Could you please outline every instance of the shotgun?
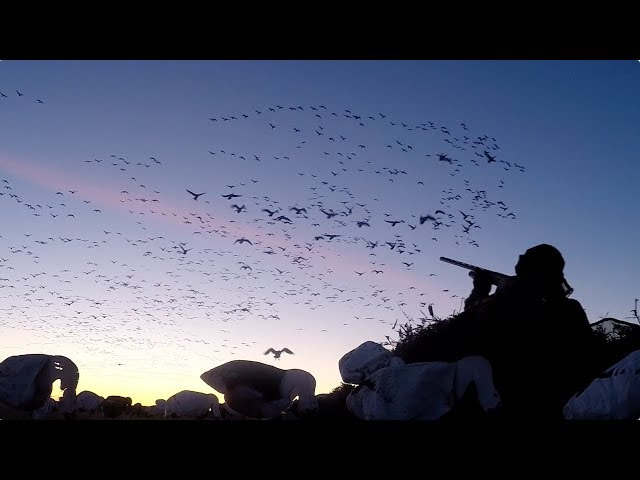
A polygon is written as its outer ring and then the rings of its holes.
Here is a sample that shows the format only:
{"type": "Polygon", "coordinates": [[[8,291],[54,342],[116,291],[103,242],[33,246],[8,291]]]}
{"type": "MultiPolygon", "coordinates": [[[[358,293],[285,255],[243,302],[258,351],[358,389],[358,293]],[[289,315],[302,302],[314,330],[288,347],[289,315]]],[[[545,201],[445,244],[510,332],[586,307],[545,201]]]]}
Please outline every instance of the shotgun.
{"type": "Polygon", "coordinates": [[[444,257],[440,257],[441,261],[455,265],[470,270],[468,275],[474,279],[476,272],[483,271],[488,277],[493,285],[498,285],[504,280],[509,277],[508,275],[493,271],[482,268],[474,265],[444,257]]]}
{"type": "MultiPolygon", "coordinates": [[[[440,257],[441,261],[455,265],[469,270],[469,276],[473,278],[477,272],[482,271],[486,273],[492,284],[496,286],[500,285],[505,280],[511,276],[502,273],[489,270],[467,263],[455,260],[445,257],[440,257]]],[[[573,289],[564,278],[562,284],[566,297],[569,297],[573,291],[573,289]]]]}

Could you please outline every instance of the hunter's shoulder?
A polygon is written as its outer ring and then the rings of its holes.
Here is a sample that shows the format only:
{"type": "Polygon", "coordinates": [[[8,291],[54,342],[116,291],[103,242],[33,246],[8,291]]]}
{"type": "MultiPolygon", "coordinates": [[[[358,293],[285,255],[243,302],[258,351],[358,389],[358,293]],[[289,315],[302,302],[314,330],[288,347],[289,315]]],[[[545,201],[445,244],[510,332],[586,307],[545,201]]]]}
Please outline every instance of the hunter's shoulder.
{"type": "Polygon", "coordinates": [[[586,313],[583,307],[579,301],[575,299],[566,298],[562,301],[563,307],[561,311],[562,312],[562,316],[571,321],[586,325],[589,325],[589,321],[586,313]]]}
{"type": "Polygon", "coordinates": [[[567,297],[564,301],[566,308],[584,313],[585,312],[583,307],[581,303],[576,299],[568,298],[567,297]]]}

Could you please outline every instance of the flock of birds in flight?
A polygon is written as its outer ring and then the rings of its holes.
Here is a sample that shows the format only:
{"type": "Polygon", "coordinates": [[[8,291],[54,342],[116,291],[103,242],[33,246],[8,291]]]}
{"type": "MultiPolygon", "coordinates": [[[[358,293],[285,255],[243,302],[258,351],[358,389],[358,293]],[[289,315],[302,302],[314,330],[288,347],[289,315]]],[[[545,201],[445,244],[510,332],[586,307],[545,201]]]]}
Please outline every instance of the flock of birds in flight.
{"type": "MultiPolygon", "coordinates": [[[[194,350],[201,355],[245,355],[260,347],[260,326],[243,342],[232,341],[231,331],[223,328],[227,322],[262,321],[278,325],[285,301],[311,311],[335,305],[352,312],[352,319],[341,319],[344,327],[365,328],[362,322],[378,321],[390,329],[409,308],[432,310],[434,292],[424,291],[425,283],[393,289],[394,281],[384,286],[382,279],[389,272],[409,272],[424,280],[437,276],[419,267],[424,251],[433,251],[438,241],[480,247],[473,234],[483,227],[483,220],[492,214],[507,221],[517,218],[500,194],[510,173],[525,172],[525,167],[502,158],[497,140],[487,134],[473,135],[464,122],[452,128],[428,120],[417,124],[391,119],[386,113],[361,114],[350,108],[275,105],[206,118],[217,140],[244,122],[261,135],[277,136],[283,151],[251,151],[252,145],[216,145],[204,153],[221,175],[230,169],[236,177],[213,189],[209,180],[176,188],[189,203],[182,209],[161,184],[167,174],[174,185],[181,181],[172,173],[162,173],[171,161],[156,153],[141,159],[115,153],[83,160],[83,175],[105,179],[118,190],[119,203],[127,218],[121,226],[96,217],[110,212],[81,185],[60,185],[60,189],[32,200],[18,179],[0,178],[0,203],[9,217],[30,215],[30,220],[18,222],[39,233],[5,231],[0,237],[8,252],[0,256],[0,295],[6,308],[0,328],[24,328],[43,340],[82,340],[89,352],[109,355],[117,347],[130,351],[153,351],[158,345],[179,348],[175,363],[186,363],[194,350]],[[384,201],[412,193],[417,200],[439,190],[437,205],[404,204],[393,207],[384,201]],[[189,325],[204,320],[211,335],[189,325]],[[58,259],[62,268],[41,269],[40,264],[55,265],[58,259]],[[493,184],[476,187],[475,177],[493,184]],[[285,181],[274,180],[276,175],[288,175],[285,181]],[[399,208],[414,210],[399,214],[399,208]],[[75,269],[86,259],[85,268],[75,269]]],[[[327,325],[310,325],[299,318],[296,330],[328,333],[327,325]]],[[[293,351],[269,349],[275,360],[293,351]]],[[[444,287],[439,295],[457,296],[444,287]]],[[[1,91],[0,105],[8,96],[1,91]]]]}

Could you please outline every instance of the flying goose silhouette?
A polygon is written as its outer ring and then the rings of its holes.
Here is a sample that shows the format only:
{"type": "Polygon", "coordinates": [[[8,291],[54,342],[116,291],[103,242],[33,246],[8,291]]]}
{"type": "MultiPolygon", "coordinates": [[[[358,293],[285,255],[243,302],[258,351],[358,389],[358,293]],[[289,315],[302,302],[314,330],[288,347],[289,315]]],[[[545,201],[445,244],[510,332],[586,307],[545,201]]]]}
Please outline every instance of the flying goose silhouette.
{"type": "Polygon", "coordinates": [[[199,196],[203,195],[207,192],[205,192],[197,194],[187,189],[186,190],[187,192],[191,194],[194,198],[194,200],[197,200],[199,196]]]}
{"type": "Polygon", "coordinates": [[[282,353],[284,353],[295,354],[291,350],[285,347],[286,348],[284,348],[280,350],[276,350],[272,348],[270,348],[263,354],[267,355],[270,353],[274,353],[274,359],[279,359],[282,353]]]}
{"type": "Polygon", "coordinates": [[[496,162],[495,157],[496,156],[491,156],[486,150],[482,153],[484,153],[485,157],[487,157],[488,161],[488,163],[496,162]]]}

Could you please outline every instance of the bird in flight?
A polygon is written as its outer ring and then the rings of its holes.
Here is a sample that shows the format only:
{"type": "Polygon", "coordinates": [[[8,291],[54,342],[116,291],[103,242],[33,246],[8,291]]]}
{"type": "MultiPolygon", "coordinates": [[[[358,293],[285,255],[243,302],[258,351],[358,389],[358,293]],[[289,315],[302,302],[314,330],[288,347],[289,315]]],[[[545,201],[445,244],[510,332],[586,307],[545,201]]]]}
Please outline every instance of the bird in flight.
{"type": "Polygon", "coordinates": [[[241,196],[243,195],[236,194],[230,193],[232,194],[225,194],[221,195],[229,200],[233,198],[236,198],[241,196]]]}
{"type": "Polygon", "coordinates": [[[486,151],[482,152],[484,153],[485,157],[487,157],[488,161],[488,163],[496,162],[495,157],[496,156],[492,156],[486,151]]]}
{"type": "Polygon", "coordinates": [[[392,226],[394,226],[399,223],[404,223],[404,220],[397,221],[393,220],[383,220],[386,222],[392,224],[392,226]]]}
{"type": "Polygon", "coordinates": [[[194,200],[197,200],[199,196],[203,195],[207,192],[205,192],[197,194],[187,189],[186,190],[187,192],[191,194],[194,198],[194,200]]]}
{"type": "Polygon", "coordinates": [[[270,348],[263,354],[267,355],[270,353],[274,353],[274,359],[279,359],[282,353],[284,353],[295,354],[291,350],[285,347],[286,348],[284,348],[280,350],[276,350],[272,348],[270,348]]]}

